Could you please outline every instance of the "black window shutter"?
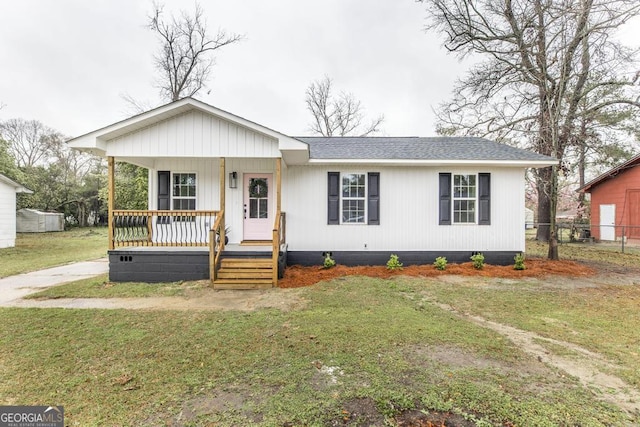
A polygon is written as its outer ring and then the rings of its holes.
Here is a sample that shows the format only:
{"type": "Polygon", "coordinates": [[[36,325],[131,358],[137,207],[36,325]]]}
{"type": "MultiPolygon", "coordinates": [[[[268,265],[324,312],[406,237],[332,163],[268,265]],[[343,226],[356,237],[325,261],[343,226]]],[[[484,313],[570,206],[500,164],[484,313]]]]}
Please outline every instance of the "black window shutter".
{"type": "Polygon", "coordinates": [[[451,173],[439,173],[439,225],[451,225],[451,173]]]}
{"type": "Polygon", "coordinates": [[[328,225],[335,225],[340,224],[340,172],[328,172],[328,225]]]}
{"type": "Polygon", "coordinates": [[[479,173],[479,181],[478,192],[479,198],[478,221],[479,225],[490,225],[491,221],[490,196],[490,173],[479,173]]]}
{"type": "Polygon", "coordinates": [[[170,210],[170,191],[171,187],[170,182],[170,171],[158,171],[158,203],[157,210],[170,210]]]}
{"type": "Polygon", "coordinates": [[[380,212],[380,172],[368,172],[368,198],[367,202],[368,216],[368,225],[380,225],[380,220],[379,216],[380,212]]]}

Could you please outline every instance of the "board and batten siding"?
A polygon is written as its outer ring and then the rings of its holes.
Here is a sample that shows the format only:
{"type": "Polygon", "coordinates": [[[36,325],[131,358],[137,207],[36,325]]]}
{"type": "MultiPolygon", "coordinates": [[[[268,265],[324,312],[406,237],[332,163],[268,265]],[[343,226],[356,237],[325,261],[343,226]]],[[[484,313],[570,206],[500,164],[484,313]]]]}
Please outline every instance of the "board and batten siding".
{"type": "Polygon", "coordinates": [[[150,126],[110,140],[107,155],[118,157],[243,157],[277,158],[281,156],[276,139],[266,135],[212,115],[198,111],[190,111],[150,126]]]}
{"type": "MultiPolygon", "coordinates": [[[[220,210],[219,202],[220,198],[219,173],[219,159],[169,158],[160,158],[155,161],[156,169],[149,169],[149,206],[151,210],[157,209],[158,201],[158,171],[168,171],[172,173],[196,173],[196,210],[220,210]]],[[[234,158],[225,160],[225,168],[226,178],[225,188],[226,192],[225,223],[230,229],[229,238],[230,243],[237,243],[241,241],[243,236],[243,221],[244,217],[243,204],[243,173],[272,173],[275,179],[275,159],[252,159],[234,158]],[[238,175],[236,189],[229,189],[228,174],[235,171],[238,175]]],[[[275,213],[275,197],[271,197],[270,213],[275,213]]]]}
{"type": "Polygon", "coordinates": [[[16,192],[15,188],[0,181],[0,248],[13,247],[15,246],[16,233],[16,192]]]}
{"type": "Polygon", "coordinates": [[[290,251],[421,251],[525,251],[524,218],[524,170],[520,168],[446,168],[424,167],[374,167],[358,165],[342,166],[293,166],[283,170],[283,208],[287,216],[287,241],[290,251]],[[349,224],[327,225],[327,175],[330,171],[348,173],[380,172],[380,225],[349,224]],[[459,174],[491,173],[491,225],[462,224],[439,225],[439,172],[459,174]]]}
{"type": "Polygon", "coordinates": [[[159,158],[155,160],[155,169],[149,169],[149,208],[154,211],[158,206],[158,171],[169,171],[172,173],[196,173],[196,210],[210,210],[219,209],[219,188],[218,184],[219,166],[219,159],[213,159],[179,158],[177,159],[159,158]]]}

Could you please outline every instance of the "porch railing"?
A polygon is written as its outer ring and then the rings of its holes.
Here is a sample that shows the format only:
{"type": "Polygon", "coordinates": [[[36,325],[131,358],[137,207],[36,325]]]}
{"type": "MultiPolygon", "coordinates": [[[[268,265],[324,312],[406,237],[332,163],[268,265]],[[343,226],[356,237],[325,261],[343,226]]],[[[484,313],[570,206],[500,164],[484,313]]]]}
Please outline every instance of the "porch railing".
{"type": "Polygon", "coordinates": [[[219,211],[168,210],[114,210],[112,221],[109,228],[110,248],[132,246],[174,246],[178,247],[189,246],[208,246],[210,232],[216,220],[220,215],[219,211]]]}
{"type": "Polygon", "coordinates": [[[277,211],[276,213],[272,239],[272,275],[273,285],[276,286],[278,282],[278,263],[280,250],[286,243],[286,212],[277,211]]]}

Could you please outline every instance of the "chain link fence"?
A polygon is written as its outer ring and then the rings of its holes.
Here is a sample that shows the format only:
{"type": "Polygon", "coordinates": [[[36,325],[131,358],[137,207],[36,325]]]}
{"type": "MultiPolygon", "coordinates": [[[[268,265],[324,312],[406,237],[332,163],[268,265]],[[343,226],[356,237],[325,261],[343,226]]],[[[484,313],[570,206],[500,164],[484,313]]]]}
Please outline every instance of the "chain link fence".
{"type": "MultiPolygon", "coordinates": [[[[619,248],[622,253],[631,248],[640,248],[640,225],[592,225],[588,223],[576,222],[559,222],[555,224],[559,244],[583,244],[600,245],[619,248]]],[[[538,228],[550,228],[550,223],[526,223],[527,238],[534,238],[538,228]]]]}

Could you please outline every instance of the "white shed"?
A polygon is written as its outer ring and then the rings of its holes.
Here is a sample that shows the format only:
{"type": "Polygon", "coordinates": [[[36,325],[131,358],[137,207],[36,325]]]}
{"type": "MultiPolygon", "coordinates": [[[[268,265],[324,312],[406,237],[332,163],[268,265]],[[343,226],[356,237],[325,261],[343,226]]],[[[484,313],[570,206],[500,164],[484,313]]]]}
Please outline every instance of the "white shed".
{"type": "Polygon", "coordinates": [[[525,207],[525,229],[530,229],[534,228],[534,211],[531,209],[525,207]]]}
{"type": "Polygon", "coordinates": [[[45,232],[64,231],[64,214],[55,212],[44,212],[32,209],[28,209],[20,209],[17,213],[17,232],[45,232]]]}
{"type": "Polygon", "coordinates": [[[15,247],[16,231],[16,193],[33,193],[30,190],[1,174],[0,175],[0,248],[15,247]]]}

